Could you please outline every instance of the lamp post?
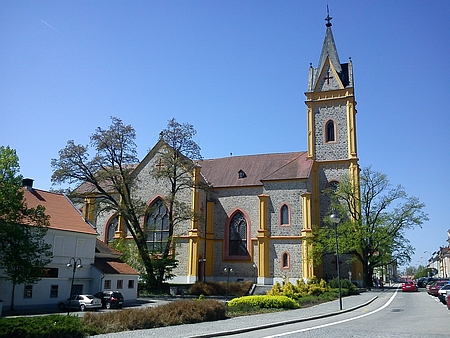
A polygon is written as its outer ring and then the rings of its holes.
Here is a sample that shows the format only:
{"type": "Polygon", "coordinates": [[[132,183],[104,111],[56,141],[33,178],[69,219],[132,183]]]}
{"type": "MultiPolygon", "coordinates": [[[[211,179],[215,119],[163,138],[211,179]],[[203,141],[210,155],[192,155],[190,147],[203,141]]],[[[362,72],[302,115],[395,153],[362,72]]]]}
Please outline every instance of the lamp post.
{"type": "Polygon", "coordinates": [[[66,266],[69,269],[73,268],[72,269],[72,276],[70,292],[68,308],[68,312],[67,315],[69,315],[71,306],[71,299],[73,290],[74,278],[76,270],[76,269],[80,270],[83,268],[81,259],[79,258],[72,257],[69,261],[66,266]]]}
{"type": "Polygon", "coordinates": [[[337,232],[338,226],[339,221],[340,223],[340,218],[338,214],[334,211],[333,212],[330,216],[330,218],[331,222],[335,224],[335,230],[336,250],[336,256],[337,276],[338,280],[339,298],[339,307],[341,311],[342,309],[342,294],[341,290],[340,273],[339,255],[338,240],[338,230],[337,232]]]}
{"type": "Polygon", "coordinates": [[[225,299],[227,302],[228,298],[228,290],[229,284],[230,274],[233,270],[230,266],[226,266],[224,269],[224,270],[227,274],[227,278],[226,291],[226,299],[225,299]]]}

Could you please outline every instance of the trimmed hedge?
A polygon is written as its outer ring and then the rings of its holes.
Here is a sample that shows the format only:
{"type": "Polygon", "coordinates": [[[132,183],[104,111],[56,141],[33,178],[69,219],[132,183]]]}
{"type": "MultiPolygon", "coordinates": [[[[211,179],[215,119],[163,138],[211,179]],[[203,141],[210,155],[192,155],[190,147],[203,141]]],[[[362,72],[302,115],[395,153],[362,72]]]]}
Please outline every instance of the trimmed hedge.
{"type": "Polygon", "coordinates": [[[246,305],[254,307],[267,308],[275,308],[294,309],[299,308],[299,304],[292,299],[286,296],[273,296],[256,295],[252,296],[248,296],[237,298],[235,298],[229,302],[228,301],[228,306],[231,307],[246,305]]]}
{"type": "Polygon", "coordinates": [[[6,318],[0,318],[0,338],[58,338],[62,337],[73,338],[81,338],[86,337],[89,333],[79,317],[73,316],[49,315],[47,316],[26,317],[6,318]]]}
{"type": "Polygon", "coordinates": [[[178,300],[173,302],[155,307],[149,307],[99,313],[88,312],[83,318],[83,323],[88,327],[95,327],[98,333],[107,333],[145,329],[149,329],[159,327],[209,321],[214,321],[226,319],[226,306],[221,302],[214,300],[178,300]]]}

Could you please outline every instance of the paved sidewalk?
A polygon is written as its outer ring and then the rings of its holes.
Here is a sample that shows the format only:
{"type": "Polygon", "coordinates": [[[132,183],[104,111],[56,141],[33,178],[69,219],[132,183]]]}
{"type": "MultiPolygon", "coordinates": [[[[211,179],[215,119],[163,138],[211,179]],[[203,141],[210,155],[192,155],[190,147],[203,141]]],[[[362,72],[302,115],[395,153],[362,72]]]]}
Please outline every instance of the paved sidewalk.
{"type": "MultiPolygon", "coordinates": [[[[340,313],[339,308],[339,301],[337,300],[302,309],[284,311],[267,314],[237,317],[220,321],[197,323],[199,324],[189,324],[166,327],[144,330],[129,331],[109,334],[98,335],[93,337],[100,338],[136,338],[147,337],[170,338],[193,338],[216,337],[251,331],[255,326],[260,327],[284,325],[291,322],[296,322],[309,320],[322,317],[332,316],[340,313]]],[[[371,291],[363,292],[359,295],[346,297],[342,298],[343,308],[342,312],[348,312],[367,305],[376,299],[382,293],[394,291],[395,287],[391,289],[388,288],[383,290],[375,289],[371,291]]]]}

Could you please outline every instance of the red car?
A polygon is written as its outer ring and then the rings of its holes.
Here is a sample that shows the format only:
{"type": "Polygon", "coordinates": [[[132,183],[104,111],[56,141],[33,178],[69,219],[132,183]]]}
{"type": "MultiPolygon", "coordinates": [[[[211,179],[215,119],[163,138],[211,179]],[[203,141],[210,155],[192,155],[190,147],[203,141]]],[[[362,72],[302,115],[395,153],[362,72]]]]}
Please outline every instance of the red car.
{"type": "Polygon", "coordinates": [[[437,281],[432,283],[427,289],[427,293],[434,296],[438,296],[438,292],[440,288],[444,285],[448,284],[448,280],[439,280],[437,281]]]}
{"type": "Polygon", "coordinates": [[[418,288],[416,284],[411,280],[410,280],[402,283],[402,292],[415,291],[413,292],[418,291],[418,288]]]}
{"type": "Polygon", "coordinates": [[[446,304],[448,309],[450,310],[450,294],[449,292],[446,296],[446,304]]]}

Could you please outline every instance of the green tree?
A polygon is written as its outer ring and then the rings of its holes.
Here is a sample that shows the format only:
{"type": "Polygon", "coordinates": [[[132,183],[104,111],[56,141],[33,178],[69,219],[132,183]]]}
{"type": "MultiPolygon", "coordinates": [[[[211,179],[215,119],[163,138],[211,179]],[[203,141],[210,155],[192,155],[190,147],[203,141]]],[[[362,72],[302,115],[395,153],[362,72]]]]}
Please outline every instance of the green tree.
{"type": "Polygon", "coordinates": [[[151,284],[156,285],[156,280],[150,253],[146,244],[147,237],[145,231],[141,226],[140,221],[145,211],[145,203],[139,198],[133,195],[132,191],[136,185],[137,181],[133,174],[135,166],[138,161],[135,141],[136,135],[134,128],[130,125],[124,125],[121,119],[112,116],[110,128],[105,130],[99,127],[90,138],[90,144],[95,152],[94,156],[89,154],[89,146],[77,144],[72,140],[68,141],[66,147],[60,150],[58,159],[52,159],[51,163],[53,168],[52,181],[54,185],[63,183],[74,184],[82,184],[82,189],[75,189],[69,196],[75,199],[90,195],[94,195],[101,201],[102,211],[114,211],[123,218],[129,232],[133,238],[145,269],[146,277],[151,284]]]}
{"type": "MultiPolygon", "coordinates": [[[[405,236],[406,230],[419,226],[429,218],[423,211],[425,205],[415,197],[408,196],[401,185],[393,187],[385,175],[374,171],[369,167],[362,170],[359,185],[352,184],[348,177],[342,177],[338,189],[327,191],[331,200],[331,207],[342,215],[338,227],[339,249],[341,254],[352,254],[353,258],[361,262],[363,269],[363,281],[366,286],[372,286],[372,276],[375,268],[381,267],[393,263],[402,265],[410,261],[414,250],[409,241],[405,236]]],[[[327,225],[322,227],[314,227],[311,241],[313,245],[313,254],[318,262],[324,252],[331,252],[335,250],[334,228],[329,219],[323,219],[327,225]]]]}
{"type": "Polygon", "coordinates": [[[179,197],[186,189],[190,191],[194,186],[198,189],[206,189],[207,187],[199,182],[194,182],[194,178],[193,173],[197,165],[197,161],[202,159],[199,146],[192,140],[196,133],[193,126],[187,123],[181,124],[174,119],[170,119],[165,129],[160,132],[160,138],[167,146],[165,150],[160,155],[162,165],[153,170],[153,176],[158,180],[166,182],[170,192],[164,198],[165,205],[167,206],[169,215],[169,229],[168,240],[162,253],[157,253],[162,255],[159,260],[158,275],[158,280],[160,284],[167,276],[176,262],[172,251],[174,230],[178,224],[187,220],[198,219],[199,215],[193,214],[190,204],[186,203],[183,199],[179,197]]]}
{"type": "MultiPolygon", "coordinates": [[[[146,203],[133,192],[138,182],[134,174],[135,167],[138,162],[135,140],[135,129],[129,125],[124,125],[120,119],[112,117],[112,123],[108,130],[97,128],[95,133],[90,137],[90,144],[96,154],[89,156],[89,146],[77,145],[72,140],[68,141],[66,147],[59,151],[59,158],[52,160],[53,173],[51,181],[55,184],[82,184],[81,188],[75,189],[71,194],[71,198],[80,198],[88,195],[97,197],[101,202],[103,211],[114,211],[123,218],[129,232],[133,238],[142,261],[136,260],[136,266],[143,265],[145,269],[144,277],[150,285],[160,286],[166,277],[170,276],[172,270],[176,265],[176,260],[171,255],[173,227],[179,221],[192,217],[190,212],[186,212],[186,206],[175,198],[176,194],[181,190],[192,185],[191,179],[183,177],[182,173],[189,172],[193,164],[186,156],[197,158],[198,148],[191,138],[195,133],[193,127],[187,124],[181,125],[174,120],[169,121],[168,127],[160,133],[160,138],[165,142],[167,151],[161,155],[164,166],[160,174],[154,173],[155,177],[162,179],[165,177],[171,179],[171,193],[164,199],[170,212],[170,236],[162,256],[149,251],[147,244],[147,230],[141,227],[141,221],[146,211],[146,203]]],[[[124,256],[134,260],[133,247],[127,248],[123,247],[127,250],[124,256]]]]}
{"type": "Polygon", "coordinates": [[[7,280],[11,281],[12,285],[11,310],[14,310],[14,298],[16,285],[27,283],[35,283],[41,279],[43,269],[52,259],[51,245],[43,241],[49,227],[49,216],[45,215],[45,208],[41,206],[34,208],[27,207],[22,188],[22,178],[19,174],[19,161],[15,151],[8,147],[0,146],[0,265],[4,270],[7,280]]]}

